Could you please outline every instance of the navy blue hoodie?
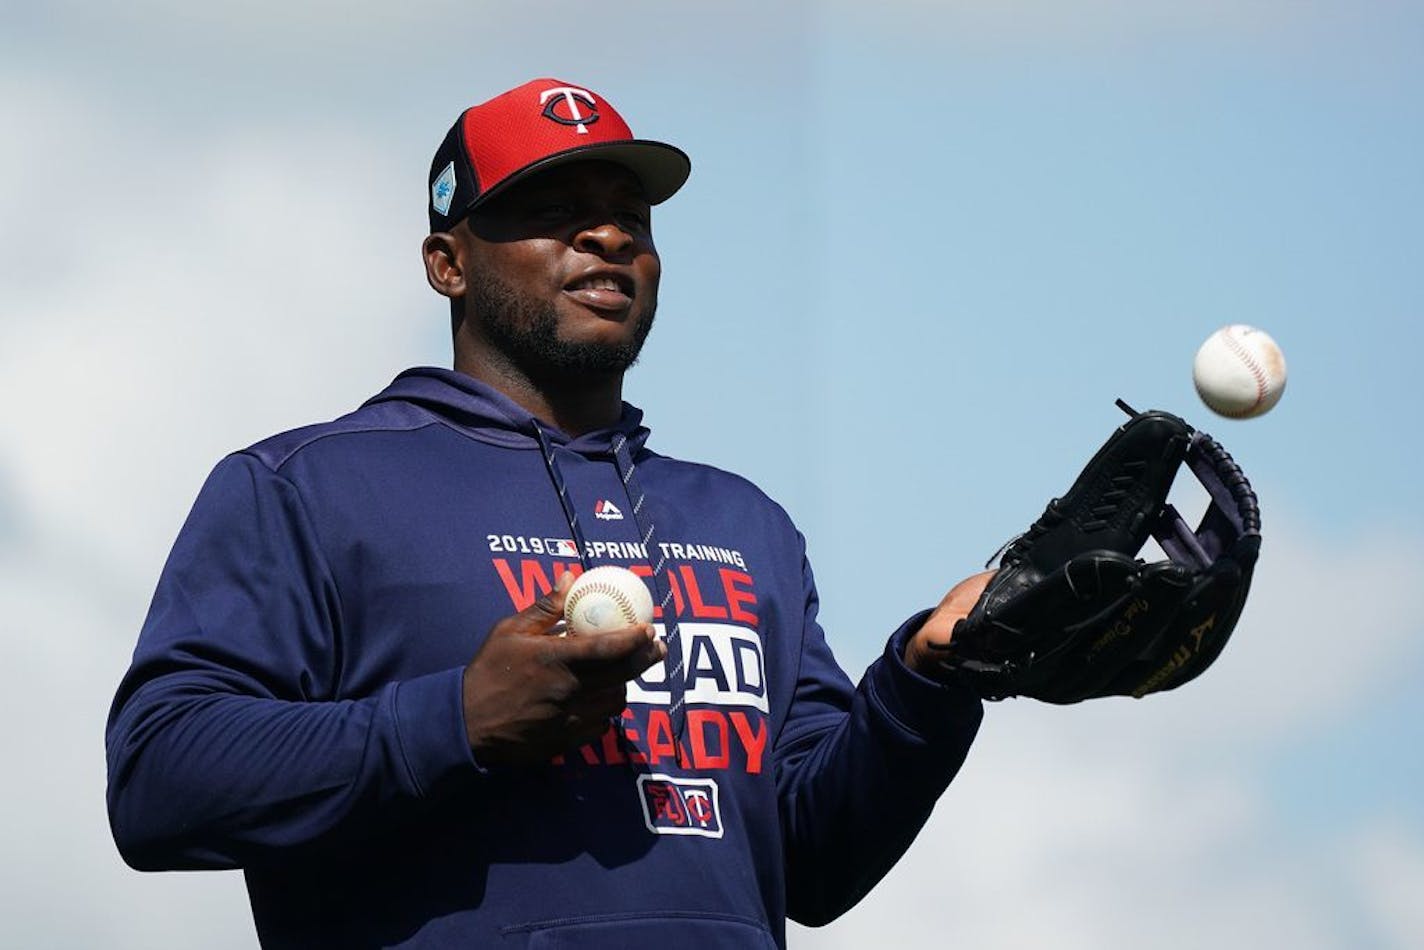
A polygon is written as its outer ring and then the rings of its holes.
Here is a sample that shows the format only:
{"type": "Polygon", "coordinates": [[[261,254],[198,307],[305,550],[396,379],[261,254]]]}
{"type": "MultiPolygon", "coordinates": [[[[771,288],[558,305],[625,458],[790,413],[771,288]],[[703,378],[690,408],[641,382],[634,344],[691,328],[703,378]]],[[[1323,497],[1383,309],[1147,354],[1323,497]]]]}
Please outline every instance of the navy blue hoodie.
{"type": "Polygon", "coordinates": [[[221,461],[203,488],[168,560],[108,725],[109,811],[122,856],[137,869],[243,868],[264,946],[617,947],[673,939],[686,948],[784,946],[786,916],[814,925],[831,920],[857,902],[904,852],[964,759],[983,712],[973,694],[911,674],[899,657],[922,613],[897,630],[855,688],[836,664],[817,622],[817,597],[801,537],[783,510],[741,477],[649,452],[640,412],[628,405],[615,428],[569,439],[491,389],[450,370],[413,369],[349,416],[277,436],[221,461]],[[679,627],[686,678],[671,685],[661,664],[630,685],[627,710],[602,738],[535,768],[484,768],[472,758],[462,715],[462,672],[493,624],[549,590],[560,572],[613,562],[648,576],[660,558],[671,599],[659,623],[679,627]],[[647,509],[633,515],[626,469],[635,466],[647,509]],[[685,699],[685,723],[668,714],[677,698],[685,699]]]}

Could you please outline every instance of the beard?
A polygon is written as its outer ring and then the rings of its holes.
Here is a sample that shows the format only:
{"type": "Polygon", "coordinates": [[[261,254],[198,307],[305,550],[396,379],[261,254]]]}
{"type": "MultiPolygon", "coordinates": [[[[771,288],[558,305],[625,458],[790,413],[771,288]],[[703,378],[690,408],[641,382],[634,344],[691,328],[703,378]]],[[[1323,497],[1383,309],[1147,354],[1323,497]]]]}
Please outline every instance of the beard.
{"type": "Polygon", "coordinates": [[[636,322],[632,338],[616,344],[561,339],[559,334],[557,310],[552,303],[525,296],[493,275],[487,273],[472,277],[468,292],[472,311],[477,314],[485,338],[516,367],[531,379],[554,377],[612,375],[624,373],[635,364],[653,324],[656,308],[655,299],[644,311],[634,310],[627,318],[636,322]]]}

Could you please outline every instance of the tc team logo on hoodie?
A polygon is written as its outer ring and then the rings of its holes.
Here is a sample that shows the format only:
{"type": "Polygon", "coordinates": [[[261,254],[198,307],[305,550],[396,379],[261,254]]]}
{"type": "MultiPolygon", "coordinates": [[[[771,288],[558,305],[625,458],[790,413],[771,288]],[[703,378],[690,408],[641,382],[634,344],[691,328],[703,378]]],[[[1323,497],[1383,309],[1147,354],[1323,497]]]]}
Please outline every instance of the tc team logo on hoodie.
{"type": "Polygon", "coordinates": [[[670,835],[691,835],[714,838],[723,837],[718,784],[712,779],[680,778],[662,774],[639,775],[638,782],[646,827],[655,834],[670,835]]]}
{"type": "Polygon", "coordinates": [[[620,509],[616,507],[612,501],[604,499],[596,502],[594,509],[595,517],[600,520],[610,521],[617,520],[623,520],[624,516],[620,509]]]}

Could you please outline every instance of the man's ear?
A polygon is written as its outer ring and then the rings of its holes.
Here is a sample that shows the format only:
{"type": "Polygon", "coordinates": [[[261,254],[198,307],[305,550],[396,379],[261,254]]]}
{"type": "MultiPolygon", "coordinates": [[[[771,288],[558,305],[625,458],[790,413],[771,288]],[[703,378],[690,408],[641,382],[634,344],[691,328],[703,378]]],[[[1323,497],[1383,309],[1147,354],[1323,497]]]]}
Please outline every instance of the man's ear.
{"type": "Polygon", "coordinates": [[[460,242],[456,236],[448,232],[436,232],[429,235],[422,243],[422,251],[428,283],[437,292],[451,299],[463,297],[466,289],[465,275],[460,257],[460,242]]]}

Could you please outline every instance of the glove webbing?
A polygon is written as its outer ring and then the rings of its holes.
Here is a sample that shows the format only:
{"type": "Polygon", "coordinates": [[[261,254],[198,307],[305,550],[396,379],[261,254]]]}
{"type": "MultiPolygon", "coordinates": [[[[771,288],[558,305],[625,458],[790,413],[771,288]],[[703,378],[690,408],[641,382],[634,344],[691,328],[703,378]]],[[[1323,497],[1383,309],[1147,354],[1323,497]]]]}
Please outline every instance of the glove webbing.
{"type": "Polygon", "coordinates": [[[1243,536],[1259,535],[1261,522],[1258,501],[1244,474],[1227,451],[1207,434],[1196,431],[1187,450],[1185,462],[1210,497],[1210,503],[1196,531],[1192,531],[1173,505],[1165,504],[1152,533],[1163,550],[1174,562],[1199,570],[1207,568],[1224,554],[1232,541],[1243,536]]]}

